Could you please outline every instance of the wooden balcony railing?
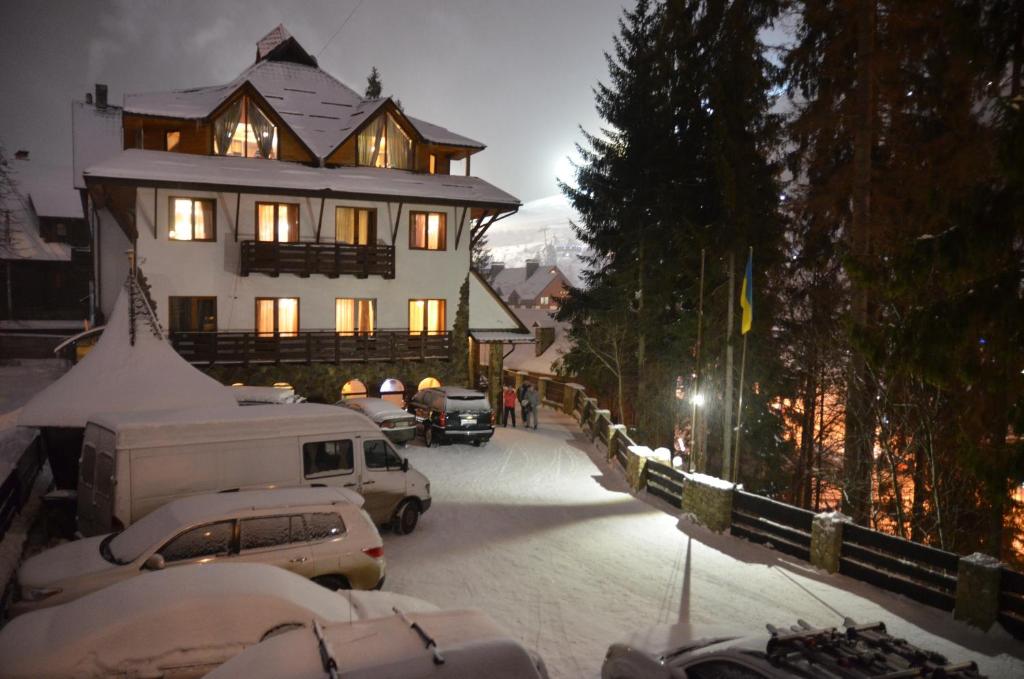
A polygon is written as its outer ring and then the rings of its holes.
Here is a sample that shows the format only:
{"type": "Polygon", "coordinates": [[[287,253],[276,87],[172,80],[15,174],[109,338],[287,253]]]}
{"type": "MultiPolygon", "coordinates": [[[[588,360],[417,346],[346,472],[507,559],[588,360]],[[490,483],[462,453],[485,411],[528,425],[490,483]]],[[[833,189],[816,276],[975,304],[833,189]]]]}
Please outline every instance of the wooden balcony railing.
{"type": "Polygon", "coordinates": [[[448,360],[451,356],[452,333],[430,334],[411,334],[406,330],[379,330],[371,334],[344,334],[325,330],[299,331],[288,336],[258,334],[254,332],[231,331],[217,332],[171,332],[171,343],[181,356],[191,363],[199,364],[310,363],[332,363],[378,361],[410,361],[432,359],[448,360]]]}
{"type": "Polygon", "coordinates": [[[344,275],[353,275],[361,279],[373,275],[391,279],[395,277],[395,260],[394,247],[386,245],[351,245],[340,243],[318,243],[306,242],[290,243],[268,242],[247,240],[241,242],[241,275],[246,276],[252,273],[261,273],[276,277],[281,274],[293,274],[303,277],[319,274],[334,278],[344,275]]]}

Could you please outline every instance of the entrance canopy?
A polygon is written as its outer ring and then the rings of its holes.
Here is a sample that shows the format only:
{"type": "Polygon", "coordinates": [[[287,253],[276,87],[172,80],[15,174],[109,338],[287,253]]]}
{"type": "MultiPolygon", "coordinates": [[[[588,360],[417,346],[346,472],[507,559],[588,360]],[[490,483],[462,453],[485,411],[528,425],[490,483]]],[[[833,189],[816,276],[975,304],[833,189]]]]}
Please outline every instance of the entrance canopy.
{"type": "Polygon", "coordinates": [[[185,408],[239,408],[230,390],[184,361],[163,337],[159,327],[141,300],[141,292],[137,292],[133,345],[129,315],[132,296],[126,286],[120,293],[108,322],[96,346],[66,374],[34,397],[21,411],[18,424],[23,426],[83,428],[91,415],[98,413],[116,413],[185,408]]]}

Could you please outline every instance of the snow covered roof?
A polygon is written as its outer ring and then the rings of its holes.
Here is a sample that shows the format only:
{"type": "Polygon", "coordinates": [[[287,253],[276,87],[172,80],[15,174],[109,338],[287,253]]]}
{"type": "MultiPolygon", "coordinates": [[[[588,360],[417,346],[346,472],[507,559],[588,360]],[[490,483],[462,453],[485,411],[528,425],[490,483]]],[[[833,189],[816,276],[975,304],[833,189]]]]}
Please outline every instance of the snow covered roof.
{"type": "MultiPolygon", "coordinates": [[[[365,100],[356,92],[313,64],[315,60],[306,53],[283,26],[278,26],[260,41],[257,50],[259,60],[227,84],[164,92],[125,94],[124,109],[127,113],[190,119],[205,119],[247,82],[256,90],[318,158],[324,158],[354,132],[356,128],[385,103],[387,99],[365,100]],[[289,40],[299,56],[275,59],[272,52],[289,40]]],[[[425,121],[408,118],[425,141],[482,149],[481,143],[425,121]]]]}
{"type": "Polygon", "coordinates": [[[362,167],[317,168],[274,160],[169,153],[131,149],[86,169],[86,180],[125,180],[136,184],[200,188],[210,186],[267,193],[329,194],[333,195],[370,198],[394,198],[403,200],[487,207],[514,208],[519,205],[518,199],[481,179],[474,177],[423,174],[404,171],[362,167]]]}
{"type": "Polygon", "coordinates": [[[492,331],[470,331],[470,335],[479,342],[484,343],[532,344],[536,342],[535,336],[520,332],[492,331]]]}
{"type": "MultiPolygon", "coordinates": [[[[49,200],[52,195],[56,205],[52,208],[59,212],[68,210],[61,202],[60,187],[52,184],[60,181],[58,172],[39,172],[40,166],[30,167],[27,161],[14,161],[9,165],[16,191],[0,198],[0,205],[6,212],[7,218],[0,222],[0,260],[21,261],[71,261],[71,248],[67,243],[48,242],[43,239],[40,232],[39,215],[28,192],[33,188],[43,200],[49,200]]],[[[66,192],[73,194],[70,174],[65,178],[66,192]]],[[[79,201],[77,217],[82,217],[81,205],[79,201]]]]}
{"type": "Polygon", "coordinates": [[[227,390],[219,383],[190,365],[178,355],[166,340],[158,337],[141,321],[137,321],[134,346],[129,341],[129,295],[123,289],[115,304],[107,325],[95,347],[66,374],[35,396],[22,410],[18,422],[22,426],[51,427],[84,427],[92,414],[108,411],[145,411],[188,407],[241,409],[227,390]]]}
{"type": "Polygon", "coordinates": [[[482,332],[497,332],[529,335],[529,331],[481,276],[472,269],[469,276],[469,332],[475,336],[482,332]]]}
{"type": "Polygon", "coordinates": [[[502,268],[489,282],[495,290],[504,300],[509,301],[513,292],[516,292],[517,300],[526,301],[532,301],[553,281],[559,278],[567,280],[559,269],[557,265],[539,265],[528,275],[529,267],[502,268]]]}
{"type": "Polygon", "coordinates": [[[21,193],[29,198],[36,214],[41,217],[50,217],[76,219],[83,219],[84,215],[80,195],[73,185],[72,169],[70,165],[51,163],[34,159],[29,161],[16,161],[11,164],[16,182],[21,193]]]}

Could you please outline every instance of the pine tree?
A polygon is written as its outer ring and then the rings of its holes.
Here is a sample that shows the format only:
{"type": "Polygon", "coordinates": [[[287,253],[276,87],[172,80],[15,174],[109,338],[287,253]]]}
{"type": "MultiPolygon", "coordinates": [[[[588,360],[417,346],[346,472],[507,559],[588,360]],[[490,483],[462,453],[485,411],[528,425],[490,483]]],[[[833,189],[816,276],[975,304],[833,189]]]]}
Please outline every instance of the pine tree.
{"type": "Polygon", "coordinates": [[[367,79],[367,85],[363,96],[368,99],[376,99],[381,97],[382,93],[382,81],[378,69],[374,65],[367,79]]]}

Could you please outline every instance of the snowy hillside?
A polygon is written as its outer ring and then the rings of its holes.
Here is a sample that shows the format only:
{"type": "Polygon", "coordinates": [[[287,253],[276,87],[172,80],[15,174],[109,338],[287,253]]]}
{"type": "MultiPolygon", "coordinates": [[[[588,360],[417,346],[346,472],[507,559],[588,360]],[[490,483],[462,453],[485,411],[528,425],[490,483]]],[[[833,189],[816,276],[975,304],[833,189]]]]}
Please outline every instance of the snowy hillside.
{"type": "Polygon", "coordinates": [[[580,274],[585,268],[579,257],[586,249],[572,231],[570,220],[576,221],[577,216],[565,197],[561,193],[523,204],[518,213],[497,223],[488,231],[488,245],[494,261],[503,263],[508,267],[523,267],[527,259],[538,259],[543,265],[556,264],[575,286],[581,285],[580,274]]]}

